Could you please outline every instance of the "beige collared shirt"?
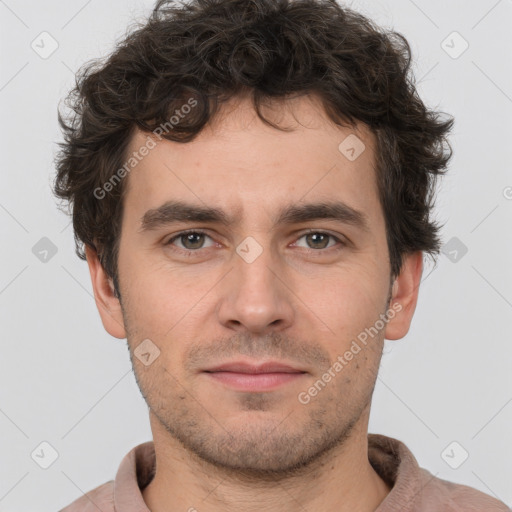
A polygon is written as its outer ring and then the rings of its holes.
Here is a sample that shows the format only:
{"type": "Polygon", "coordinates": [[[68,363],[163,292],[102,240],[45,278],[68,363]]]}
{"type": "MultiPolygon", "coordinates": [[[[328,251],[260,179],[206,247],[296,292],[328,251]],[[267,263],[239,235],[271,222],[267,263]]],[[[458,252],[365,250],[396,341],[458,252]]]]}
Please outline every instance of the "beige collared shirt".
{"type": "MultiPolygon", "coordinates": [[[[419,467],[414,456],[404,443],[395,439],[378,434],[368,434],[368,454],[370,462],[378,474],[392,487],[391,491],[375,511],[376,512],[512,512],[511,508],[495,498],[469,487],[437,478],[425,469],[419,467]]],[[[80,497],[59,512],[137,512],[150,512],[143,499],[141,491],[153,479],[155,466],[155,454],[153,440],[136,446],[122,460],[115,478],[80,497]]]]}

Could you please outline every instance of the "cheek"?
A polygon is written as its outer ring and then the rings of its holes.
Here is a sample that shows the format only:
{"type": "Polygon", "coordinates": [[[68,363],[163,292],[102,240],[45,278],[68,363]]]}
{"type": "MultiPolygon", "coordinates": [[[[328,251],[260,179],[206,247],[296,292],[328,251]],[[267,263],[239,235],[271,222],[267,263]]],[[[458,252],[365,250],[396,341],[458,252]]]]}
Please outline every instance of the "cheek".
{"type": "Polygon", "coordinates": [[[147,255],[141,254],[124,257],[122,268],[120,258],[120,272],[123,283],[123,289],[130,305],[130,316],[136,326],[140,326],[160,332],[166,327],[170,329],[174,324],[191,306],[195,295],[199,295],[199,291],[190,286],[190,281],[185,286],[184,279],[180,275],[179,270],[172,267],[164,261],[155,262],[147,255]]]}
{"type": "Polygon", "coordinates": [[[343,352],[359,334],[374,326],[380,315],[385,312],[389,285],[387,275],[383,277],[382,272],[371,271],[371,267],[361,265],[359,268],[353,267],[333,273],[327,278],[318,282],[314,293],[309,289],[306,303],[321,321],[327,325],[331,341],[328,348],[332,355],[336,356],[343,352]]]}

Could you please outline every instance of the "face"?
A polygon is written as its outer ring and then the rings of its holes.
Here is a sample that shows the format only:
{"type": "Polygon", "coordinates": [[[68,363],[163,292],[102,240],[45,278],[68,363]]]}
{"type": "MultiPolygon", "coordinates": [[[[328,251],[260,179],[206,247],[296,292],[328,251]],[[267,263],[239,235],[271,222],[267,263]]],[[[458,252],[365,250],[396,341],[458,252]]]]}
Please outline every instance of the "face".
{"type": "MultiPolygon", "coordinates": [[[[395,339],[406,334],[414,310],[421,265],[419,255],[406,257],[403,271],[395,283],[391,282],[385,223],[379,201],[374,166],[375,137],[360,124],[357,131],[330,123],[315,98],[310,96],[274,105],[263,113],[280,125],[293,126],[293,131],[283,132],[261,123],[248,100],[231,101],[217,119],[188,144],[159,140],[130,173],[125,201],[118,263],[121,306],[105,284],[108,280],[89,252],[88,259],[103,323],[112,336],[127,338],[137,381],[151,412],[152,426],[179,442],[191,454],[220,467],[252,472],[283,472],[304,466],[349,439],[355,426],[366,421],[381,356],[384,337],[395,339]],[[338,148],[347,137],[356,135],[366,148],[357,157],[338,148]]],[[[148,134],[138,132],[131,141],[130,154],[148,143],[148,134]]]]}

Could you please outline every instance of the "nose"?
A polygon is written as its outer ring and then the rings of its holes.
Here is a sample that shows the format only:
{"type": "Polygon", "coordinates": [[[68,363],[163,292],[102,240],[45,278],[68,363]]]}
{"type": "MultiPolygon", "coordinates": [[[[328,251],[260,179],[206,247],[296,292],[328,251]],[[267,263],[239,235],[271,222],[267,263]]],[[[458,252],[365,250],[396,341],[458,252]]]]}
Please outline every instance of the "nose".
{"type": "Polygon", "coordinates": [[[281,331],[293,324],[294,310],[292,304],[293,295],[291,283],[287,283],[287,276],[281,265],[273,257],[269,249],[265,248],[261,254],[253,261],[249,262],[237,254],[234,255],[232,269],[223,280],[220,299],[217,311],[219,322],[226,327],[238,331],[249,331],[253,333],[263,335],[273,331],[281,331]]]}

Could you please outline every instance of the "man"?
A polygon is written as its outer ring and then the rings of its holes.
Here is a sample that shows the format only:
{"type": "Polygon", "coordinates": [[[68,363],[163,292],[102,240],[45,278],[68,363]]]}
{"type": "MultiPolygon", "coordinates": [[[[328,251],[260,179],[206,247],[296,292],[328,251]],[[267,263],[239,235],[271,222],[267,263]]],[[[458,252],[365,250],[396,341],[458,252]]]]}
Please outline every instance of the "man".
{"type": "Polygon", "coordinates": [[[179,7],[160,0],[147,24],[130,35],[102,66],[85,69],[71,98],[75,115],[69,122],[59,117],[67,138],[57,161],[56,195],[72,203],[78,255],[87,259],[98,309],[105,329],[115,338],[127,338],[136,379],[149,408],[153,440],[135,447],[123,460],[114,479],[82,496],[63,511],[223,511],[230,510],[371,512],[424,511],[506,511],[508,506],[474,489],[439,479],[420,467],[406,445],[395,439],[368,432],[370,406],[385,339],[398,340],[407,334],[416,305],[424,255],[439,251],[438,227],[429,218],[436,176],[443,172],[452,153],[446,138],[453,121],[427,109],[418,97],[408,73],[411,49],[401,35],[378,30],[368,19],[331,1],[197,0],[179,7]]]}

